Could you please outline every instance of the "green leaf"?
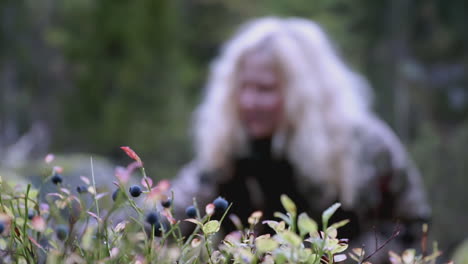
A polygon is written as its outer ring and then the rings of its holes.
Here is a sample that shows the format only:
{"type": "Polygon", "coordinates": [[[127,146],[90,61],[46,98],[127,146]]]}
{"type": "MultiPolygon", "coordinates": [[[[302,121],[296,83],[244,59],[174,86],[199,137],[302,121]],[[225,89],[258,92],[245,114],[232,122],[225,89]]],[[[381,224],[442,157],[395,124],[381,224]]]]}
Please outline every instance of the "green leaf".
{"type": "Polygon", "coordinates": [[[240,261],[236,263],[253,263],[253,261],[255,257],[250,251],[244,248],[240,248],[237,252],[239,254],[238,257],[241,258],[237,260],[240,261]]]}
{"type": "Polygon", "coordinates": [[[348,248],[349,245],[347,244],[339,244],[335,246],[331,253],[333,254],[340,253],[344,251],[348,248]]]}
{"type": "Polygon", "coordinates": [[[332,238],[336,238],[338,234],[337,229],[335,228],[328,227],[326,232],[327,236],[328,237],[332,238]]]}
{"type": "Polygon", "coordinates": [[[20,217],[16,217],[15,222],[16,220],[16,224],[19,226],[22,226],[23,225],[25,221],[24,218],[20,217]]]}
{"type": "Polygon", "coordinates": [[[334,228],[337,229],[344,226],[350,222],[350,220],[348,219],[346,219],[335,223],[330,226],[330,228],[334,228]]]}
{"type": "Polygon", "coordinates": [[[301,213],[298,218],[298,226],[300,233],[301,236],[305,236],[303,235],[314,232],[317,232],[318,228],[318,226],[316,222],[312,219],[305,213],[301,213]]]}
{"type": "Polygon", "coordinates": [[[307,262],[308,263],[313,264],[311,263],[316,263],[316,262],[319,257],[317,254],[311,254],[307,262]]]}
{"type": "Polygon", "coordinates": [[[37,191],[39,190],[31,189],[28,196],[29,196],[29,198],[33,199],[37,198],[39,192],[37,191]]]}
{"type": "Polygon", "coordinates": [[[312,252],[311,248],[303,248],[299,250],[298,254],[299,262],[302,263],[307,261],[312,253],[312,252]]]}
{"type": "Polygon", "coordinates": [[[287,230],[283,232],[282,231],[281,235],[284,240],[285,240],[290,244],[295,247],[297,247],[302,244],[302,239],[295,233],[291,231],[287,230]]]}
{"type": "Polygon", "coordinates": [[[334,252],[332,251],[336,248],[335,247],[339,245],[339,240],[335,238],[327,238],[325,244],[325,248],[324,246],[325,251],[330,252],[334,252]]]}
{"type": "Polygon", "coordinates": [[[83,249],[88,250],[92,249],[93,245],[93,241],[94,231],[95,233],[94,227],[88,227],[85,232],[83,236],[81,241],[81,245],[83,249]]]}
{"type": "Polygon", "coordinates": [[[262,224],[266,224],[271,228],[274,230],[276,230],[277,225],[278,227],[279,222],[271,220],[266,220],[262,222],[262,224]]]}
{"type": "Polygon", "coordinates": [[[255,241],[256,247],[258,252],[263,253],[270,252],[278,248],[279,244],[278,242],[270,238],[263,238],[261,239],[256,239],[255,241]]]}
{"type": "Polygon", "coordinates": [[[271,220],[267,220],[262,222],[263,224],[267,224],[268,226],[274,230],[275,230],[276,233],[280,233],[280,232],[284,231],[286,226],[284,221],[279,222],[271,220]]]}
{"type": "Polygon", "coordinates": [[[276,228],[277,232],[281,232],[285,230],[286,226],[285,222],[283,221],[281,221],[277,226],[276,228]]]}
{"type": "Polygon", "coordinates": [[[286,255],[282,252],[278,253],[275,257],[275,263],[277,264],[281,264],[286,263],[286,262],[288,259],[286,255]]]}
{"type": "Polygon", "coordinates": [[[208,235],[208,234],[212,234],[218,232],[220,228],[220,224],[219,221],[215,220],[212,220],[208,222],[203,226],[203,232],[208,235]]]}
{"type": "Polygon", "coordinates": [[[297,212],[297,209],[295,204],[294,203],[287,195],[283,194],[281,196],[281,202],[286,211],[292,215],[292,216],[296,216],[297,212]]]}
{"type": "Polygon", "coordinates": [[[2,238],[1,240],[0,238],[0,250],[5,250],[7,247],[7,242],[6,240],[2,238]]]}
{"type": "Polygon", "coordinates": [[[324,226],[327,226],[328,224],[328,222],[331,217],[341,205],[340,203],[335,203],[323,212],[322,217],[322,221],[324,226]]]}

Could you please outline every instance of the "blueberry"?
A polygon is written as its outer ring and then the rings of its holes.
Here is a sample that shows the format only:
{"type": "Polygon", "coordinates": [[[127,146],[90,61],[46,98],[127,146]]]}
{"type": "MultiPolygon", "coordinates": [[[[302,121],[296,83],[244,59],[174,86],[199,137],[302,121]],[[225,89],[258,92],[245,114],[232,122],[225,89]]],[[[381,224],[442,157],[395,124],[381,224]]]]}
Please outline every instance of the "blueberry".
{"type": "Polygon", "coordinates": [[[30,220],[35,216],[35,212],[33,210],[29,210],[28,215],[28,219],[30,220]]]}
{"type": "Polygon", "coordinates": [[[147,215],[146,219],[146,223],[147,221],[150,225],[154,225],[158,224],[159,220],[158,214],[155,212],[151,212],[147,215]]]}
{"type": "Polygon", "coordinates": [[[217,197],[213,202],[213,203],[215,206],[215,210],[220,212],[224,212],[227,208],[228,207],[228,203],[224,198],[220,197],[217,197]]]}
{"type": "Polygon", "coordinates": [[[77,190],[78,193],[83,194],[81,193],[86,193],[87,191],[87,187],[83,185],[81,186],[77,186],[76,190],[77,190]]]}
{"type": "Polygon", "coordinates": [[[68,232],[67,228],[66,227],[61,225],[62,226],[58,226],[56,230],[56,234],[59,240],[63,241],[67,238],[68,232]]]}
{"type": "Polygon", "coordinates": [[[160,225],[159,224],[155,226],[154,229],[154,236],[161,236],[162,233],[160,229],[160,225]]]}
{"type": "Polygon", "coordinates": [[[63,180],[61,175],[57,173],[55,173],[51,179],[52,182],[57,185],[57,184],[62,183],[63,180]]]}
{"type": "Polygon", "coordinates": [[[129,191],[131,195],[131,196],[135,197],[139,197],[141,195],[142,191],[140,187],[141,186],[136,185],[129,187],[129,191]]]}
{"type": "Polygon", "coordinates": [[[190,218],[196,218],[197,216],[196,208],[193,206],[188,206],[185,211],[187,216],[190,218]]]}
{"type": "Polygon", "coordinates": [[[120,189],[116,189],[113,193],[112,196],[112,200],[115,201],[116,201],[119,196],[120,198],[120,189]]]}
{"type": "Polygon", "coordinates": [[[154,236],[161,236],[162,234],[161,228],[164,228],[162,224],[159,222],[158,222],[153,226],[152,224],[151,228],[154,228],[154,236]]]}
{"type": "Polygon", "coordinates": [[[5,231],[5,226],[3,222],[0,222],[0,234],[3,233],[4,229],[5,231]]]}
{"type": "Polygon", "coordinates": [[[162,201],[161,203],[164,208],[169,208],[171,206],[172,202],[170,198],[167,199],[162,201]]]}
{"type": "MultiPolygon", "coordinates": [[[[162,228],[166,230],[167,230],[164,224],[165,223],[160,222],[160,218],[157,212],[150,212],[146,217],[146,222],[152,227],[150,228],[154,230],[153,236],[159,236],[162,234],[161,229],[162,228]]],[[[151,232],[148,233],[151,234],[151,232]]]]}

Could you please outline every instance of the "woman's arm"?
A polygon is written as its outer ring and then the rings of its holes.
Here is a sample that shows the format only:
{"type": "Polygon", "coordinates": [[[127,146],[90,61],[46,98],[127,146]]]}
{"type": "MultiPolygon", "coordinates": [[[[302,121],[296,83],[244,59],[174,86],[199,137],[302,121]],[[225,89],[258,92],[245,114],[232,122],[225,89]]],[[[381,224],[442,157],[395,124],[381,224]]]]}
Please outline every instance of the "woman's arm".
{"type": "Polygon", "coordinates": [[[361,189],[358,201],[362,201],[366,208],[361,210],[362,234],[358,240],[359,246],[365,245],[367,254],[372,253],[389,239],[390,241],[371,261],[378,263],[389,258],[387,253],[390,249],[398,251],[412,247],[418,247],[422,234],[422,224],[430,220],[430,208],[427,201],[421,176],[418,170],[414,165],[400,141],[390,128],[381,121],[376,119],[374,123],[369,126],[365,133],[365,154],[366,166],[370,168],[369,183],[361,189]]]}

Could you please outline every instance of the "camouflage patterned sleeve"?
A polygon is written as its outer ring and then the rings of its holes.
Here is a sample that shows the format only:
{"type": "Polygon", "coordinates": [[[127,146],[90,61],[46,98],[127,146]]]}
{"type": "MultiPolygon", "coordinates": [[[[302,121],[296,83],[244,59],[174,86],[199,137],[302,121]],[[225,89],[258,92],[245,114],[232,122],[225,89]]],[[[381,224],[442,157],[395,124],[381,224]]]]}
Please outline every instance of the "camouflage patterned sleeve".
{"type": "Polygon", "coordinates": [[[419,242],[422,234],[422,224],[430,219],[430,209],[426,197],[421,176],[405,150],[403,145],[391,129],[382,121],[375,119],[373,123],[364,131],[365,147],[364,167],[368,168],[367,183],[360,192],[361,196],[357,202],[365,208],[361,208],[361,222],[362,234],[354,246],[366,245],[368,253],[372,253],[376,247],[380,246],[398,229],[399,235],[394,239],[371,260],[374,263],[380,263],[388,259],[387,251],[391,250],[400,251],[406,248],[413,247],[419,242]]]}
{"type": "Polygon", "coordinates": [[[386,202],[385,199],[389,199],[387,204],[392,206],[392,217],[404,221],[427,221],[430,215],[430,209],[427,200],[421,176],[418,170],[407,153],[404,147],[397,137],[389,127],[381,121],[377,120],[375,125],[374,136],[380,143],[379,151],[377,156],[386,158],[388,162],[376,162],[377,168],[375,171],[379,190],[383,198],[382,202],[386,202]]]}
{"type": "Polygon", "coordinates": [[[193,204],[193,200],[195,197],[200,208],[200,210],[204,210],[203,206],[212,200],[216,193],[216,187],[213,181],[207,180],[207,174],[200,168],[196,162],[191,162],[183,168],[172,182],[172,190],[174,193],[174,206],[176,217],[181,218],[185,218],[185,208],[188,206],[193,204]]]}

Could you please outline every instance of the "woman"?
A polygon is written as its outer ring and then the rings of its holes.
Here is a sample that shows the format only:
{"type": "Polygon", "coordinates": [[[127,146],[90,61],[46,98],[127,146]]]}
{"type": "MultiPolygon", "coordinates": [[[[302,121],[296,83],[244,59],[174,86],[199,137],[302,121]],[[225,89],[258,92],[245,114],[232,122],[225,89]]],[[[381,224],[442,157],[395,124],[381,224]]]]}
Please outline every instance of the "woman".
{"type": "Polygon", "coordinates": [[[362,77],[349,69],[337,55],[320,27],[311,21],[295,18],[262,18],[246,24],[223,48],[221,53],[212,66],[204,98],[195,114],[194,133],[196,157],[173,182],[177,207],[182,208],[192,203],[192,197],[196,197],[200,204],[206,204],[219,195],[234,203],[232,211],[245,221],[253,210],[262,210],[266,219],[272,219],[274,211],[282,211],[279,197],[284,192],[297,203],[301,210],[318,220],[321,212],[336,201],[342,202],[342,209],[335,218],[351,218],[351,223],[339,235],[363,243],[368,239],[372,239],[369,248],[375,244],[374,240],[391,236],[397,219],[401,224],[400,241],[415,239],[411,224],[426,220],[430,211],[425,199],[420,176],[408,157],[402,145],[392,131],[370,111],[370,89],[362,77]]]}

